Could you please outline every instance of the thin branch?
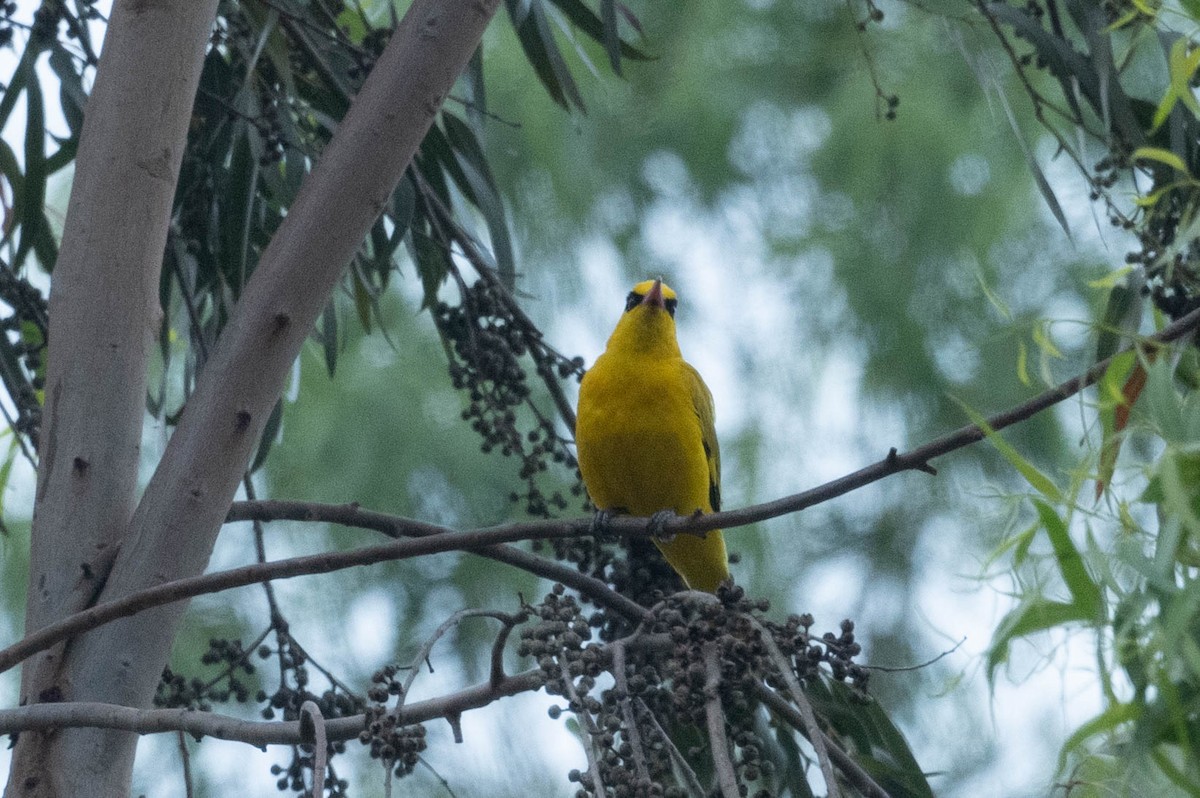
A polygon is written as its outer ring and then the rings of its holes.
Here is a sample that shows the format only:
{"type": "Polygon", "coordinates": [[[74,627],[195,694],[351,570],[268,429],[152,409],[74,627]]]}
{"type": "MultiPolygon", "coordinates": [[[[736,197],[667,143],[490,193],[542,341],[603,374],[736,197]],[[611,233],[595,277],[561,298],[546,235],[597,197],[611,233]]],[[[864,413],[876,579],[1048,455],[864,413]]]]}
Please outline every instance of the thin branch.
{"type": "Polygon", "coordinates": [[[603,796],[607,794],[599,767],[599,761],[602,754],[596,750],[602,733],[576,688],[567,663],[560,656],[559,663],[561,674],[561,681],[572,711],[581,721],[580,725],[586,737],[584,749],[592,782],[590,789],[594,795],[603,796]]]}
{"type": "MultiPolygon", "coordinates": [[[[429,660],[434,646],[447,632],[467,618],[484,617],[497,619],[505,626],[501,638],[505,639],[514,622],[514,617],[510,614],[484,609],[464,609],[456,612],[440,625],[424,644],[414,658],[398,695],[396,707],[392,713],[399,717],[406,699],[423,663],[429,660]]],[[[497,679],[495,662],[493,661],[490,681],[498,681],[504,677],[501,670],[497,679]]]]}
{"type": "Polygon", "coordinates": [[[632,702],[630,698],[626,668],[625,640],[616,640],[609,647],[612,658],[611,669],[625,725],[625,732],[638,778],[643,781],[650,781],[650,776],[642,744],[641,735],[634,715],[632,702]]]}
{"type": "Polygon", "coordinates": [[[913,665],[905,666],[885,666],[865,664],[861,666],[865,669],[890,673],[902,672],[919,670],[928,667],[956,651],[960,648],[967,638],[964,636],[951,648],[924,662],[913,665]]]}
{"type": "MultiPolygon", "coordinates": [[[[820,732],[825,747],[838,769],[851,785],[866,798],[892,798],[887,792],[831,738],[823,732],[820,732]]],[[[756,683],[755,688],[756,694],[770,710],[782,718],[796,730],[807,735],[807,725],[799,710],[785,699],[762,683],[756,683]]]]}
{"type": "MultiPolygon", "coordinates": [[[[532,530],[535,537],[560,538],[585,534],[590,522],[580,520],[573,522],[534,522],[510,525],[462,533],[447,529],[444,533],[422,538],[398,541],[344,552],[330,552],[246,566],[210,574],[187,577],[130,593],[123,598],[97,605],[48,625],[18,642],[0,651],[0,672],[7,670],[26,658],[60,641],[119,618],[128,617],[148,609],[206,594],[259,583],[267,580],[334,572],[352,567],[405,559],[454,550],[470,550],[505,542],[528,539],[532,530]]],[[[641,534],[650,534],[643,526],[641,534]]]]}
{"type": "Polygon", "coordinates": [[[305,741],[314,745],[312,797],[318,798],[324,794],[325,771],[328,759],[328,745],[326,723],[325,719],[318,705],[310,700],[306,700],[300,707],[300,728],[302,736],[309,738],[305,741]]]}
{"type": "Polygon", "coordinates": [[[793,671],[789,660],[783,655],[770,632],[765,628],[752,616],[746,615],[745,618],[758,630],[762,641],[794,704],[798,709],[809,739],[814,748],[821,771],[826,782],[827,798],[839,798],[840,794],[825,736],[817,722],[815,714],[793,671]]]}
{"type": "MultiPolygon", "coordinates": [[[[663,533],[698,532],[735,527],[757,522],[806,509],[902,471],[915,470],[930,472],[929,461],[980,441],[986,436],[979,426],[969,424],[901,455],[893,448],[884,459],[813,489],[759,505],[709,515],[670,519],[663,526],[663,533]]],[[[1126,347],[1119,352],[1095,364],[1082,374],[1061,383],[1029,400],[988,418],[987,423],[992,430],[998,431],[1031,417],[1073,396],[1096,382],[1103,375],[1114,359],[1135,347],[1126,347]]],[[[1200,325],[1200,309],[1196,309],[1142,341],[1167,343],[1181,339],[1193,333],[1200,325]]],[[[623,533],[625,528],[614,523],[614,531],[623,533]]]]}
{"type": "MultiPolygon", "coordinates": [[[[144,734],[179,731],[198,737],[208,737],[244,743],[258,747],[269,745],[298,745],[312,742],[312,737],[302,733],[301,721],[269,722],[250,721],[222,714],[183,709],[142,710],[98,702],[37,703],[0,712],[0,735],[26,731],[45,731],[64,728],[105,728],[144,734]]],[[[504,678],[500,683],[483,682],[440,697],[410,704],[404,707],[401,722],[406,725],[419,723],[487,705],[500,698],[537,690],[544,684],[544,672],[535,668],[504,678]]],[[[326,719],[325,724],[328,742],[354,739],[366,726],[366,715],[326,719]]]]}
{"type": "MultiPolygon", "coordinates": [[[[775,500],[743,508],[700,516],[679,516],[667,520],[662,526],[662,534],[700,533],[716,529],[731,529],[806,509],[892,475],[912,470],[936,474],[929,461],[980,441],[986,436],[978,426],[970,424],[902,454],[893,447],[883,459],[849,474],[811,489],[775,500]]],[[[1085,372],[1009,409],[989,417],[986,422],[992,430],[999,431],[1031,417],[1073,396],[1096,382],[1115,358],[1133,349],[1127,347],[1112,356],[1096,363],[1085,372]]],[[[289,504],[287,513],[275,517],[297,520],[326,520],[347,525],[383,530],[394,529],[400,534],[418,534],[422,522],[373,513],[358,520],[358,505],[344,505],[335,514],[324,506],[298,502],[289,504]]],[[[1200,309],[1196,309],[1142,341],[1166,343],[1184,338],[1200,327],[1200,309]]],[[[618,516],[613,520],[610,533],[623,535],[634,534],[644,529],[645,521],[618,516]]],[[[235,503],[227,520],[247,520],[266,510],[235,503]]],[[[550,526],[563,522],[547,521],[534,523],[550,526]]],[[[284,511],[284,505],[279,505],[275,510],[284,511]]]]}
{"type": "Polygon", "coordinates": [[[653,723],[661,741],[667,748],[672,760],[681,773],[690,793],[701,798],[707,795],[707,791],[702,787],[696,774],[686,759],[660,724],[656,716],[650,709],[643,699],[638,697],[637,704],[653,723]]]}
{"type": "Polygon", "coordinates": [[[185,735],[181,730],[176,736],[181,759],[182,770],[182,774],[185,790],[185,798],[194,798],[194,788],[190,758],[185,735]]]}
{"type": "Polygon", "coordinates": [[[705,681],[703,689],[705,700],[705,713],[713,763],[723,798],[740,798],[735,768],[725,727],[726,723],[720,695],[721,667],[718,648],[715,642],[710,641],[703,645],[702,652],[705,674],[705,681]]]}
{"type": "MultiPolygon", "coordinates": [[[[448,532],[447,528],[411,519],[362,509],[357,503],[337,505],[295,501],[270,500],[254,502],[234,502],[229,511],[227,522],[254,520],[268,521],[279,520],[332,523],[348,527],[376,530],[392,538],[421,537],[448,532]]],[[[497,545],[479,549],[472,553],[524,570],[540,577],[561,583],[587,596],[600,605],[607,607],[632,620],[647,618],[646,609],[615,591],[602,581],[581,573],[571,566],[507,545],[497,545]]]]}
{"type": "MultiPolygon", "coordinates": [[[[131,593],[120,599],[97,605],[47,626],[0,651],[0,672],[60,641],[103,624],[157,606],[267,580],[324,573],[360,566],[455,550],[478,552],[500,559],[493,550],[497,544],[536,539],[564,539],[592,533],[591,519],[533,521],[460,532],[442,526],[374,513],[375,523],[425,537],[342,552],[332,552],[288,559],[176,580],[131,593]]],[[[660,534],[693,534],[719,528],[727,530],[805,509],[901,471],[914,470],[931,471],[930,460],[984,439],[984,431],[972,424],[901,455],[893,448],[883,460],[813,489],[770,502],[721,513],[674,517],[661,525],[660,534]]],[[[988,426],[997,431],[1030,417],[1074,395],[1100,378],[1113,359],[1107,358],[1080,375],[987,420],[988,426]]],[[[1160,342],[1174,341],[1194,331],[1200,323],[1200,309],[1195,310],[1145,340],[1160,342]]],[[[651,536],[647,519],[622,517],[611,520],[608,533],[635,537],[651,536]]],[[[631,617],[645,618],[647,611],[625,598],[621,606],[632,607],[631,617]]],[[[351,518],[363,512],[353,505],[343,506],[351,518]]],[[[294,503],[308,513],[321,506],[294,503]]],[[[249,515],[234,517],[232,509],[227,520],[245,520],[249,515]]]]}

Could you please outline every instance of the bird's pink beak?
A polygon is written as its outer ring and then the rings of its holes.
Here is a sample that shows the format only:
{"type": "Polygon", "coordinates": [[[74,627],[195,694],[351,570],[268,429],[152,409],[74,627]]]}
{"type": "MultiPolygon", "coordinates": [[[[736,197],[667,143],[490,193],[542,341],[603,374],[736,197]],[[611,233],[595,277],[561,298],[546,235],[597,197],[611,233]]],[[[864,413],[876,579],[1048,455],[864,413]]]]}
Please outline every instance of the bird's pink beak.
{"type": "Polygon", "coordinates": [[[660,308],[665,308],[665,303],[662,291],[662,279],[658,277],[642,301],[642,305],[651,305],[660,308]]]}

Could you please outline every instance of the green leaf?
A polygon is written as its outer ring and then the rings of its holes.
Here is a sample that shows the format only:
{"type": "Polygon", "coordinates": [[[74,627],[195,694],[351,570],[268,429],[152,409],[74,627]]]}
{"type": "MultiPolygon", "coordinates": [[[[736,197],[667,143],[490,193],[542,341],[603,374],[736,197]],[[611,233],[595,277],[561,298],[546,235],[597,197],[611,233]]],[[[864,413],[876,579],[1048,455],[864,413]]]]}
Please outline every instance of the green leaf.
{"type": "Polygon", "coordinates": [[[60,82],[60,105],[73,139],[78,139],[82,129],[84,112],[87,102],[87,95],[83,87],[80,75],[74,68],[75,62],[73,56],[57,41],[52,44],[49,64],[60,82]]]}
{"type": "Polygon", "coordinates": [[[501,280],[511,291],[515,286],[516,272],[511,239],[500,193],[491,172],[482,148],[470,127],[452,114],[443,114],[447,137],[459,164],[463,176],[470,186],[477,206],[483,215],[489,231],[493,253],[501,280]]]}
{"type": "Polygon", "coordinates": [[[977,281],[985,297],[995,310],[1006,320],[1012,321],[1012,313],[1011,309],[989,284],[981,269],[976,269],[974,273],[977,281]]]}
{"type": "Polygon", "coordinates": [[[1081,556],[1070,537],[1066,524],[1050,506],[1040,499],[1034,498],[1033,503],[1043,527],[1049,537],[1060,572],[1074,601],[1083,617],[1098,621],[1104,607],[1102,592],[1099,586],[1093,581],[1084,564],[1081,556]]]}
{"type": "Polygon", "coordinates": [[[1029,374],[1028,365],[1028,348],[1023,340],[1018,340],[1017,376],[1019,380],[1024,386],[1032,386],[1032,381],[1029,374]]]}
{"type": "MultiPolygon", "coordinates": [[[[24,175],[15,154],[6,141],[0,138],[0,172],[8,182],[13,191],[13,205],[11,211],[13,219],[19,219],[23,213],[24,175]]],[[[20,226],[13,224],[7,229],[0,238],[0,244],[7,244],[20,226]]]]}
{"type": "Polygon", "coordinates": [[[549,26],[542,0],[528,0],[524,3],[519,0],[506,0],[507,7],[519,40],[527,58],[552,98],[566,110],[570,110],[572,105],[586,113],[586,107],[549,26]]]}
{"type": "MultiPolygon", "coordinates": [[[[597,42],[605,45],[607,51],[609,48],[607,22],[599,17],[580,0],[550,0],[569,20],[587,36],[597,42]]],[[[620,56],[634,60],[652,60],[650,56],[624,41],[620,41],[620,56]]],[[[630,25],[640,32],[641,26],[637,19],[623,3],[612,2],[615,21],[615,11],[620,11],[630,25]]],[[[602,0],[602,13],[606,13],[608,0],[602,0]]],[[[614,64],[614,70],[620,75],[619,71],[614,64]]]]}
{"type": "Polygon", "coordinates": [[[325,362],[330,379],[335,375],[338,353],[338,323],[336,306],[331,297],[323,313],[321,323],[321,337],[325,362]]]}
{"type": "Polygon", "coordinates": [[[1122,703],[1118,702],[1110,705],[1102,712],[1080,725],[1067,739],[1060,750],[1058,761],[1058,769],[1061,773],[1066,767],[1067,757],[1072,753],[1083,750],[1083,744],[1097,735],[1113,733],[1121,726],[1132,721],[1136,721],[1142,714],[1142,707],[1134,703],[1122,703]]]}
{"type": "Polygon", "coordinates": [[[416,205],[417,191],[410,171],[406,173],[396,186],[391,199],[392,205],[391,218],[394,226],[391,243],[393,251],[397,248],[399,243],[407,233],[412,222],[416,205]]]}
{"type": "Polygon", "coordinates": [[[13,465],[19,450],[19,444],[15,433],[9,430],[10,440],[8,451],[0,468],[0,535],[8,536],[9,530],[4,518],[4,498],[7,493],[7,489],[13,465]]]}
{"type": "Polygon", "coordinates": [[[12,77],[8,85],[0,95],[0,130],[5,127],[18,99],[32,76],[36,82],[36,75],[33,70],[33,63],[38,55],[35,47],[27,47],[23,53],[20,61],[14,70],[12,77]]]}
{"type": "Polygon", "coordinates": [[[1172,45],[1168,60],[1168,67],[1171,89],[1182,103],[1195,115],[1200,116],[1200,105],[1191,90],[1191,82],[1200,64],[1200,49],[1192,49],[1190,37],[1178,36],[1172,45]]]}
{"type": "Polygon", "coordinates": [[[616,10],[616,0],[601,0],[601,13],[603,28],[603,43],[613,70],[617,75],[621,75],[621,43],[616,10]]]}
{"type": "Polygon", "coordinates": [[[1019,533],[1009,536],[990,552],[984,562],[985,568],[989,567],[999,559],[1006,552],[1011,549],[1014,553],[1013,557],[1014,565],[1019,565],[1023,563],[1034,538],[1039,528],[1039,524],[1033,523],[1019,533]]]}
{"type": "Polygon", "coordinates": [[[482,131],[487,112],[487,96],[483,68],[482,46],[476,48],[463,75],[466,84],[469,103],[467,110],[468,118],[476,130],[482,131]]]}
{"type": "Polygon", "coordinates": [[[1096,361],[1104,360],[1114,354],[1123,338],[1136,332],[1140,324],[1143,301],[1139,288],[1123,283],[1116,283],[1111,286],[1102,318],[1099,325],[1099,333],[1096,350],[1096,361]]]}
{"type": "Polygon", "coordinates": [[[1098,496],[1110,484],[1121,446],[1123,430],[1118,429],[1117,409],[1127,404],[1128,401],[1124,395],[1124,385],[1132,369],[1137,362],[1137,352],[1130,350],[1114,357],[1097,384],[1098,398],[1098,414],[1102,429],[1102,444],[1098,463],[1097,486],[1098,496]]]}
{"type": "Polygon", "coordinates": [[[1092,617],[1083,613],[1076,602],[1067,603],[1050,600],[1040,596],[1035,596],[1024,600],[1001,621],[994,634],[987,655],[987,673],[989,681],[993,680],[995,670],[1008,660],[1010,644],[1019,638],[1074,622],[1091,621],[1092,617]]]}
{"type": "Polygon", "coordinates": [[[1061,504],[1065,501],[1060,491],[1054,483],[1031,463],[1024,458],[989,425],[986,418],[960,400],[955,399],[974,424],[980,429],[986,438],[1025,479],[1034,488],[1054,504],[1061,504]]]}
{"type": "MultiPolygon", "coordinates": [[[[46,182],[48,175],[45,156],[45,129],[44,102],[39,81],[35,75],[30,75],[26,82],[26,109],[27,116],[24,142],[25,176],[20,217],[21,237],[11,265],[13,269],[20,269],[26,256],[48,227],[44,214],[46,182]]],[[[54,261],[41,261],[47,270],[52,269],[54,261]]],[[[46,252],[43,240],[40,254],[46,252]]],[[[32,61],[27,68],[33,70],[32,61]]]]}
{"type": "Polygon", "coordinates": [[[1154,161],[1170,167],[1186,176],[1191,176],[1190,171],[1181,157],[1175,153],[1165,149],[1154,147],[1139,147],[1133,152],[1132,157],[1133,161],[1144,160],[1154,161]]]}
{"type": "Polygon", "coordinates": [[[1169,448],[1162,458],[1157,473],[1162,494],[1162,506],[1169,516],[1180,520],[1194,539],[1200,539],[1200,449],[1190,447],[1186,449],[1180,448],[1169,448]]]}
{"type": "Polygon", "coordinates": [[[903,735],[886,714],[877,700],[868,699],[865,703],[860,695],[843,683],[836,681],[814,680],[806,688],[806,694],[819,714],[842,736],[853,740],[854,759],[891,795],[921,798],[934,796],[925,774],[920,767],[903,735]]]}
{"type": "Polygon", "coordinates": [[[1072,237],[1071,232],[1065,215],[1049,182],[1037,161],[1029,144],[1003,91],[998,91],[995,95],[999,100],[1012,129],[1015,134],[1029,169],[1034,178],[1038,189],[1052,214],[1068,238],[1072,237]]]}
{"type": "Polygon", "coordinates": [[[278,399],[264,427],[256,453],[249,470],[251,474],[257,471],[264,463],[278,435],[282,423],[283,401],[278,399]]]}
{"type": "Polygon", "coordinates": [[[1133,151],[1133,161],[1156,161],[1172,168],[1190,177],[1192,174],[1188,168],[1188,164],[1184,163],[1182,158],[1169,150],[1165,150],[1156,146],[1139,146],[1139,148],[1133,151]]]}
{"type": "Polygon", "coordinates": [[[449,272],[449,260],[445,248],[424,234],[414,231],[410,238],[413,258],[424,289],[422,309],[430,307],[437,301],[437,292],[445,281],[449,272]]]}
{"type": "Polygon", "coordinates": [[[351,272],[352,287],[356,311],[365,332],[370,333],[372,328],[371,317],[372,305],[372,298],[361,277],[356,267],[351,272]]]}
{"type": "Polygon", "coordinates": [[[46,159],[46,170],[48,175],[54,174],[74,162],[77,154],[79,139],[74,137],[61,142],[58,150],[46,159]]]}
{"type": "Polygon", "coordinates": [[[250,224],[256,197],[255,188],[259,171],[258,162],[252,151],[250,127],[240,120],[235,125],[236,133],[229,167],[224,172],[224,186],[218,198],[219,208],[221,263],[228,283],[233,287],[235,298],[239,296],[249,276],[249,246],[251,235],[250,224]]]}

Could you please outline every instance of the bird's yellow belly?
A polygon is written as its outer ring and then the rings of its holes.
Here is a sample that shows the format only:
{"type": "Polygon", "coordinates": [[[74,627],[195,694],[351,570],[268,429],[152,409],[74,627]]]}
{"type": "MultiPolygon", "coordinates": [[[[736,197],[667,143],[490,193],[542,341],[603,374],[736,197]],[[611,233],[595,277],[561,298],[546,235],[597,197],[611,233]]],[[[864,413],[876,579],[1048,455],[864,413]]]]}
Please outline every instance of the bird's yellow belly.
{"type": "Polygon", "coordinates": [[[711,510],[708,499],[710,476],[698,418],[689,403],[668,398],[686,392],[669,390],[662,380],[642,379],[638,385],[606,385],[603,370],[598,374],[589,374],[581,390],[588,400],[581,398],[577,434],[580,469],[592,499],[598,508],[645,516],[667,509],[682,515],[711,510]]]}
{"type": "Polygon", "coordinates": [[[618,510],[646,517],[661,510],[671,510],[682,515],[707,509],[708,471],[702,447],[689,445],[677,436],[657,430],[624,431],[611,433],[580,445],[580,465],[594,502],[601,509],[618,510]]]}

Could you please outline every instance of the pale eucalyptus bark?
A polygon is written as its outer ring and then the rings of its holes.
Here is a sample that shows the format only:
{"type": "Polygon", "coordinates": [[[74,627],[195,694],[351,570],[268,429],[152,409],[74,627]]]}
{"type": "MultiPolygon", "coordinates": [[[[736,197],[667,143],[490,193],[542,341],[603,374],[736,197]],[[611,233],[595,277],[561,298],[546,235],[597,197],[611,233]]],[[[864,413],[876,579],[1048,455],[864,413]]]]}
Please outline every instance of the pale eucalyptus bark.
{"type": "MultiPolygon", "coordinates": [[[[219,530],[262,429],[300,349],[348,262],[390,197],[450,89],[477,46],[499,0],[415,0],[263,256],[204,371],[131,522],[99,601],[113,601],[148,586],[200,573],[206,565],[219,530]]],[[[87,633],[69,644],[60,667],[63,699],[148,706],[186,605],[182,603],[145,612],[87,633]]],[[[127,796],[137,735],[107,730],[73,729],[37,744],[52,791],[27,793],[11,789],[12,794],[127,796]]]]}
{"type": "MultiPolygon", "coordinates": [[[[127,533],[135,505],[149,353],[159,317],[158,283],[171,208],[205,46],[215,14],[216,0],[161,0],[157,2],[116,2],[111,16],[96,80],[87,106],[61,249],[52,277],[47,384],[32,534],[25,631],[32,632],[92,603],[127,533]]],[[[14,754],[7,795],[34,796],[59,794],[60,775],[47,768],[47,735],[23,734],[14,754]]],[[[22,703],[52,700],[70,692],[70,674],[61,670],[62,645],[26,662],[22,672],[22,703]]]]}

